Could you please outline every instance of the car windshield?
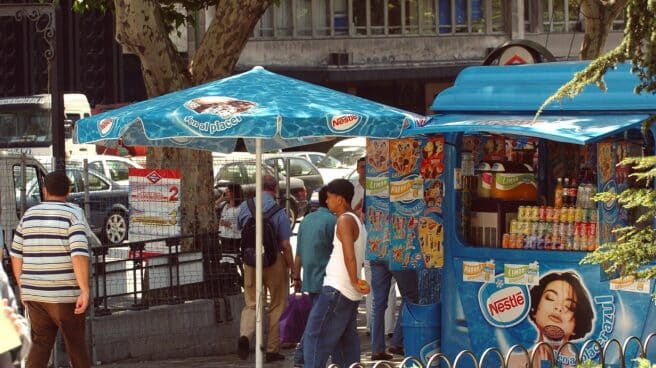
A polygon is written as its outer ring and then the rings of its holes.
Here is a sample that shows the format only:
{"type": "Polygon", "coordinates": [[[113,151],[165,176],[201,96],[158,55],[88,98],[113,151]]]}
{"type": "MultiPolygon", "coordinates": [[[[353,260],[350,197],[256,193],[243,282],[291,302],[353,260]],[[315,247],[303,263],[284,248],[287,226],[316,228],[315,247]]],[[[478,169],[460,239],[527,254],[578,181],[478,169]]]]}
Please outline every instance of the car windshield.
{"type": "Polygon", "coordinates": [[[352,168],[357,164],[357,160],[365,155],[366,150],[365,147],[355,146],[333,146],[328,152],[325,157],[321,160],[317,166],[320,168],[352,168]]]}

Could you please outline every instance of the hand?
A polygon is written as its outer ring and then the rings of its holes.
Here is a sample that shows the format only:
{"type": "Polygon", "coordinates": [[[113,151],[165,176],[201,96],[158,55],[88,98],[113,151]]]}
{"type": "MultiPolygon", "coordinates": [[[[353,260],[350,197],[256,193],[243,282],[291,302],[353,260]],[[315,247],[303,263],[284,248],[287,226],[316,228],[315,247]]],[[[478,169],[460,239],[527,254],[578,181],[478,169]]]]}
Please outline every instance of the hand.
{"type": "Polygon", "coordinates": [[[369,285],[365,280],[359,279],[358,279],[354,285],[353,285],[357,291],[364,295],[365,295],[369,294],[371,290],[369,285]]]}
{"type": "Polygon", "coordinates": [[[18,319],[19,316],[16,313],[14,309],[8,305],[8,300],[6,299],[2,299],[0,305],[2,308],[4,312],[7,317],[12,323],[13,324],[17,334],[21,335],[21,329],[22,327],[18,319]]]}
{"type": "Polygon", "coordinates": [[[300,293],[302,289],[302,280],[301,282],[300,278],[292,278],[292,284],[296,293],[300,293]]]}
{"type": "Polygon", "coordinates": [[[84,314],[89,304],[89,292],[87,291],[82,291],[80,295],[77,299],[74,311],[74,314],[84,314]]]}

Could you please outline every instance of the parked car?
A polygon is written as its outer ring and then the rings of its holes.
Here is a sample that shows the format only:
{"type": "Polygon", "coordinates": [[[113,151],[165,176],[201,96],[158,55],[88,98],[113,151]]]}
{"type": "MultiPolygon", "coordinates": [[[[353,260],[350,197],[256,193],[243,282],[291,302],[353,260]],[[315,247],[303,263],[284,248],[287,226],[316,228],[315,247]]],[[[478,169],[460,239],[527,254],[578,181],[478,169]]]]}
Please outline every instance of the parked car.
{"type": "Polygon", "coordinates": [[[307,160],[311,163],[316,167],[326,155],[326,154],[321,152],[307,151],[287,151],[289,152],[284,152],[284,155],[299,157],[301,157],[307,160]]]}
{"type": "Polygon", "coordinates": [[[67,161],[67,165],[82,167],[84,158],[87,159],[89,169],[102,174],[108,178],[122,186],[129,186],[129,168],[143,168],[143,166],[127,158],[118,156],[108,155],[96,155],[98,156],[78,157],[74,157],[67,161]]]}
{"type": "MultiPolygon", "coordinates": [[[[215,185],[216,195],[218,196],[223,188],[229,183],[235,183],[240,184],[246,197],[252,197],[255,195],[256,165],[255,160],[245,160],[227,161],[217,162],[216,159],[214,163],[215,177],[215,185]]],[[[290,186],[289,210],[288,215],[293,225],[298,219],[306,214],[308,207],[308,193],[302,180],[294,178],[289,178],[290,186]]],[[[285,207],[286,187],[286,177],[280,175],[278,199],[281,206],[285,207]]],[[[263,175],[269,175],[276,176],[275,170],[266,164],[262,164],[263,175]]]]}
{"type": "MultiPolygon", "coordinates": [[[[89,193],[89,212],[85,215],[92,231],[100,237],[102,241],[112,244],[120,244],[127,240],[128,234],[129,194],[128,189],[98,172],[89,169],[88,185],[89,193]]],[[[68,201],[85,209],[85,185],[83,169],[78,167],[67,167],[66,171],[71,183],[71,187],[68,201]]],[[[26,186],[26,209],[41,202],[42,198],[41,182],[34,176],[26,186]]],[[[16,192],[18,202],[21,193],[16,192]]]]}
{"type": "Polygon", "coordinates": [[[366,155],[366,139],[362,137],[356,137],[343,140],[338,142],[330,149],[322,160],[317,166],[323,177],[324,182],[328,183],[334,179],[343,178],[349,174],[356,168],[358,159],[366,155]]]}
{"type": "MultiPolygon", "coordinates": [[[[319,195],[320,187],[311,192],[311,196],[309,202],[309,212],[315,211],[320,207],[319,200],[319,195]]],[[[343,177],[348,180],[355,186],[359,180],[359,174],[356,167],[350,174],[343,177]]]]}
{"type": "Polygon", "coordinates": [[[289,176],[302,180],[308,192],[308,201],[311,193],[315,190],[321,188],[324,184],[324,182],[321,174],[315,166],[305,158],[293,156],[288,153],[281,153],[277,154],[268,154],[264,155],[264,163],[273,168],[278,170],[281,175],[287,176],[288,174],[286,168],[286,160],[289,160],[289,176]]]}

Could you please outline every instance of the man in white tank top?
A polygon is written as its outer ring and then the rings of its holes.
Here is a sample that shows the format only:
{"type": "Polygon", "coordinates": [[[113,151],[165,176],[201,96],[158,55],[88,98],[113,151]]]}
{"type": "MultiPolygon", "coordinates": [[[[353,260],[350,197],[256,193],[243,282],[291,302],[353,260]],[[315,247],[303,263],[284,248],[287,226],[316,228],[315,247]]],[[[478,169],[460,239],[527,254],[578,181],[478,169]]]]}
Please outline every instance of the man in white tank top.
{"type": "Polygon", "coordinates": [[[343,367],[348,367],[354,363],[360,362],[360,343],[357,333],[357,325],[356,321],[358,305],[363,295],[369,293],[369,286],[359,278],[364,258],[366,233],[363,224],[350,208],[354,190],[353,185],[346,179],[335,179],[327,185],[328,196],[327,201],[328,207],[337,217],[333,250],[326,268],[326,274],[321,292],[309,316],[304,334],[304,368],[324,368],[329,356],[332,356],[332,362],[343,367]]]}

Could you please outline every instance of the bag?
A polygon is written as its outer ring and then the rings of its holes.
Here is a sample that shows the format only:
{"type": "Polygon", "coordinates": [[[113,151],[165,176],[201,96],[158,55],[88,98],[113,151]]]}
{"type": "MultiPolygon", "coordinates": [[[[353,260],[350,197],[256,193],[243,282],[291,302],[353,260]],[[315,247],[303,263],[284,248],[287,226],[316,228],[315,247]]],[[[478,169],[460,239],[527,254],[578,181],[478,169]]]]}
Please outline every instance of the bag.
{"type": "Polygon", "coordinates": [[[307,294],[293,294],[288,296],[288,303],[280,318],[279,325],[280,339],[282,343],[298,343],[302,337],[312,306],[311,297],[307,294]]]}
{"type": "MultiPolygon", "coordinates": [[[[263,252],[262,257],[263,267],[268,267],[274,264],[280,252],[278,249],[278,239],[275,227],[270,218],[283,208],[275,203],[272,208],[265,212],[263,216],[262,238],[263,242],[263,252]]],[[[255,241],[256,233],[255,204],[253,198],[247,199],[247,206],[250,212],[251,216],[247,221],[241,232],[241,251],[244,264],[254,267],[256,262],[255,241]]]]}

